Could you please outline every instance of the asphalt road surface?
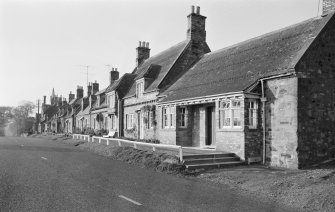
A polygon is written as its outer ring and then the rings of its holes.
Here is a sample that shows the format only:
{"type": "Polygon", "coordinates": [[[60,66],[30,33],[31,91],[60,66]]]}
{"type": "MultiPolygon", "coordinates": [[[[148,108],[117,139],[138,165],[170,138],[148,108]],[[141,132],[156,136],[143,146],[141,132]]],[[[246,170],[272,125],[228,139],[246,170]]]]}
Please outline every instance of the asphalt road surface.
{"type": "Polygon", "coordinates": [[[36,138],[0,137],[0,211],[136,211],[258,211],[291,211],[278,205],[278,203],[255,200],[250,197],[239,194],[227,187],[211,184],[192,178],[182,178],[133,166],[123,162],[110,159],[87,152],[73,146],[36,138]]]}

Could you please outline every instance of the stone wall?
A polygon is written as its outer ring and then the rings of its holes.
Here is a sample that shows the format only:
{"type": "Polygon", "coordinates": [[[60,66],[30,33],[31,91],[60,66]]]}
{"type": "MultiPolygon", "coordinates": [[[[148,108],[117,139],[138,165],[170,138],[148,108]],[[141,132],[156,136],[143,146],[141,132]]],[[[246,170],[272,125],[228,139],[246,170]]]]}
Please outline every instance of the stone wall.
{"type": "Polygon", "coordinates": [[[323,14],[326,14],[331,12],[335,10],[335,0],[323,0],[323,14]]]}
{"type": "Polygon", "coordinates": [[[297,121],[298,93],[298,81],[296,77],[284,77],[286,78],[268,80],[265,84],[265,92],[267,100],[265,109],[266,129],[266,157],[271,166],[275,166],[295,169],[298,168],[298,160],[297,149],[298,145],[297,128],[297,121]]]}
{"type": "Polygon", "coordinates": [[[255,99],[245,99],[244,102],[245,107],[244,108],[244,119],[245,145],[245,157],[246,159],[250,157],[260,157],[262,156],[262,152],[263,144],[262,146],[263,138],[262,120],[261,109],[262,105],[259,99],[256,99],[257,107],[257,124],[256,128],[253,128],[249,127],[249,116],[250,110],[249,112],[250,104],[250,100],[255,101],[255,99]]]}
{"type": "MultiPolygon", "coordinates": [[[[156,111],[157,129],[156,133],[159,139],[162,144],[176,145],[176,129],[175,127],[167,128],[163,128],[162,124],[162,107],[156,107],[157,109],[156,111]]],[[[174,126],[176,126],[176,123],[174,123],[174,126]]],[[[174,120],[176,120],[175,118],[174,120]]]]}
{"type": "Polygon", "coordinates": [[[192,146],[197,147],[201,146],[200,145],[200,107],[196,106],[193,107],[193,112],[192,114],[193,118],[192,141],[192,146]]]}
{"type": "Polygon", "coordinates": [[[176,124],[177,122],[176,143],[177,145],[186,146],[192,146],[192,138],[193,120],[193,109],[191,106],[187,106],[189,107],[186,107],[187,112],[186,115],[186,127],[181,127],[177,124],[180,123],[180,119],[178,107],[176,111],[176,124]]]}
{"type": "MultiPolygon", "coordinates": [[[[234,153],[238,156],[243,160],[245,160],[245,139],[244,128],[245,122],[243,118],[241,121],[241,126],[243,127],[237,128],[236,128],[219,129],[219,103],[217,100],[215,109],[216,119],[216,149],[219,150],[234,153]]],[[[241,112],[240,117],[244,117],[244,102],[242,98],[241,105],[241,112]]]]}
{"type": "Polygon", "coordinates": [[[298,109],[298,116],[299,124],[298,128],[299,144],[298,149],[299,163],[299,167],[303,167],[320,161],[335,157],[335,18],[332,19],[298,64],[296,69],[299,74],[298,86],[299,90],[298,109]]]}

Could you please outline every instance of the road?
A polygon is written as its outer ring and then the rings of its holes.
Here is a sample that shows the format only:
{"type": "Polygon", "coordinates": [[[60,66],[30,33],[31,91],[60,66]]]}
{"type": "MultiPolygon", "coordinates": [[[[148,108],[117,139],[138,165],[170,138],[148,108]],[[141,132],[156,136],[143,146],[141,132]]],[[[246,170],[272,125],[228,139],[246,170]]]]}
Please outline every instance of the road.
{"type": "Polygon", "coordinates": [[[141,168],[119,161],[103,157],[89,152],[83,151],[76,147],[52,141],[36,138],[0,137],[0,211],[184,211],[291,211],[280,207],[277,203],[260,201],[237,193],[226,187],[211,184],[192,178],[182,178],[141,168]]]}

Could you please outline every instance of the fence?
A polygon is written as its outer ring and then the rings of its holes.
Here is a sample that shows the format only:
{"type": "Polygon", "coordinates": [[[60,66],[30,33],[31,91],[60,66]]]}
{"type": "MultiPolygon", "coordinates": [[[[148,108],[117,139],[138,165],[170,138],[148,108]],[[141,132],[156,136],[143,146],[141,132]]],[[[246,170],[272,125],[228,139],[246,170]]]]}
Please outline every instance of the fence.
{"type": "Polygon", "coordinates": [[[73,134],[73,139],[84,140],[88,142],[95,142],[95,140],[98,140],[98,143],[102,143],[102,139],[106,141],[106,145],[110,145],[110,142],[114,142],[118,144],[117,145],[121,147],[123,143],[126,144],[130,144],[133,148],[137,149],[140,146],[144,146],[152,148],[152,151],[157,151],[157,148],[170,150],[171,151],[177,150],[179,154],[179,157],[180,161],[183,161],[183,151],[181,146],[174,145],[156,144],[140,142],[127,140],[123,139],[113,138],[106,138],[94,136],[90,137],[89,135],[73,134]]]}

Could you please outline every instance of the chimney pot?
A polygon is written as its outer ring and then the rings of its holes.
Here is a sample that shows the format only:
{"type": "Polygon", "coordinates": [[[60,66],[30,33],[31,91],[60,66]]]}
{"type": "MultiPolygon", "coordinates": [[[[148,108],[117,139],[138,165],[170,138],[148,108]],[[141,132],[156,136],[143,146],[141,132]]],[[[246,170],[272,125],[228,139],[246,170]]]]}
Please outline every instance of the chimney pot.
{"type": "Polygon", "coordinates": [[[200,14],[200,8],[198,5],[196,8],[196,13],[193,13],[187,16],[188,20],[187,39],[188,39],[199,42],[206,42],[206,34],[205,25],[206,17],[201,15],[200,14]]]}
{"type": "Polygon", "coordinates": [[[140,47],[136,48],[137,53],[136,62],[136,66],[139,67],[142,62],[150,57],[150,49],[147,47],[149,47],[149,43],[144,41],[142,42],[140,47]]]}
{"type": "Polygon", "coordinates": [[[139,41],[139,47],[141,47],[141,41],[139,41]]]}
{"type": "Polygon", "coordinates": [[[191,13],[194,13],[195,9],[194,5],[192,5],[191,8],[191,13]]]}
{"type": "Polygon", "coordinates": [[[196,13],[199,14],[200,14],[200,7],[198,6],[197,5],[197,9],[196,13]]]}

